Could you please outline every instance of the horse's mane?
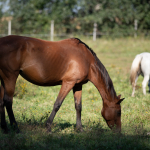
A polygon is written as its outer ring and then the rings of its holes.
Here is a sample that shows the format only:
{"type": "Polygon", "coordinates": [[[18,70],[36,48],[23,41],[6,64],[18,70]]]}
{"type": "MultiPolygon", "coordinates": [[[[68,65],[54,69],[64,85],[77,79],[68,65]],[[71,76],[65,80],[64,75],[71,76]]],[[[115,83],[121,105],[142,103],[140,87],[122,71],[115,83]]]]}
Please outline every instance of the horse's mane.
{"type": "Polygon", "coordinates": [[[85,45],[86,48],[91,52],[94,57],[95,58],[97,67],[100,72],[100,73],[102,77],[102,79],[104,79],[106,86],[107,89],[110,93],[113,98],[113,100],[116,96],[116,92],[115,92],[113,84],[111,79],[106,69],[99,59],[94,51],[86,44],[79,39],[77,38],[72,38],[78,40],[78,44],[80,44],[80,43],[84,45],[85,45]]]}
{"type": "Polygon", "coordinates": [[[85,45],[86,48],[91,52],[94,57],[96,56],[95,52],[86,44],[79,39],[77,38],[71,38],[77,40],[79,45],[80,43],[84,45],[85,45]]]}

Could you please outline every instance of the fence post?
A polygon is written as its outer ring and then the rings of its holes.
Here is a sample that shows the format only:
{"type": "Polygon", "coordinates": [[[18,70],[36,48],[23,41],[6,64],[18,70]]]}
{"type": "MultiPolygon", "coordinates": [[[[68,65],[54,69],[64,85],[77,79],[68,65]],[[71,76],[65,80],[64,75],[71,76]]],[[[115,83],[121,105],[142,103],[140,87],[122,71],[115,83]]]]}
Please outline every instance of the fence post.
{"type": "Polygon", "coordinates": [[[11,35],[11,20],[8,20],[8,35],[11,35]]]}
{"type": "Polygon", "coordinates": [[[53,39],[54,35],[54,20],[51,21],[50,34],[50,40],[53,41],[54,37],[53,39]]]}
{"type": "Polygon", "coordinates": [[[134,38],[138,37],[137,36],[137,32],[138,24],[138,20],[136,18],[134,21],[134,30],[135,28],[134,38]]]}
{"type": "Polygon", "coordinates": [[[96,41],[96,35],[97,27],[97,23],[94,23],[93,34],[93,41],[96,41]]]}

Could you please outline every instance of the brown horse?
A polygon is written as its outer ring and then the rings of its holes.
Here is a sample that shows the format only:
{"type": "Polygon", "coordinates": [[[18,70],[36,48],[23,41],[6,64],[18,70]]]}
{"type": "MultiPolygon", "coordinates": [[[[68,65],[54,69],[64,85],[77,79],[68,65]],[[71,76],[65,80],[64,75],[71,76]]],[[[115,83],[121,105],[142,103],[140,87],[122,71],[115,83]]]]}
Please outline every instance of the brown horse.
{"type": "Polygon", "coordinates": [[[76,128],[82,132],[81,113],[82,106],[81,101],[82,89],[82,85],[90,81],[93,83],[100,93],[103,100],[103,104],[102,115],[111,129],[115,129],[115,131],[121,131],[121,108],[120,104],[123,99],[120,99],[120,96],[116,96],[112,81],[109,76],[107,71],[94,52],[87,45],[77,38],[73,38],[55,42],[47,41],[42,40],[33,38],[13,35],[9,36],[0,38],[0,77],[1,81],[0,98],[1,127],[7,134],[8,130],[5,118],[5,106],[9,117],[10,123],[16,127],[17,133],[19,130],[13,113],[12,106],[13,98],[15,87],[16,81],[19,74],[31,83],[42,86],[49,86],[62,85],[59,93],[50,116],[47,121],[47,131],[51,133],[51,127],[53,120],[63,101],[71,89],[73,89],[77,119],[76,120],[76,128]]]}

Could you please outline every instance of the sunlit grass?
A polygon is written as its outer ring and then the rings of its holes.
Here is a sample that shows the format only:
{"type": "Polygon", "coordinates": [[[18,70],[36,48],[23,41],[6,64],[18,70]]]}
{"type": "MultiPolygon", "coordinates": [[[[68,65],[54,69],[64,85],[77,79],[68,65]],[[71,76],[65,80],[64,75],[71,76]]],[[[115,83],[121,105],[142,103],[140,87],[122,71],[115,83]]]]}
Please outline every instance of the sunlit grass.
{"type": "MultiPolygon", "coordinates": [[[[115,135],[110,131],[101,115],[102,104],[102,100],[99,93],[92,83],[90,82],[83,86],[82,101],[82,121],[84,132],[82,133],[75,132],[74,128],[76,123],[76,114],[72,90],[68,95],[64,101],[53,122],[52,131],[50,135],[46,133],[45,123],[51,112],[61,86],[51,87],[40,87],[32,84],[19,77],[16,88],[16,92],[13,103],[14,113],[20,129],[22,133],[20,134],[16,134],[11,130],[10,134],[5,135],[0,132],[0,149],[72,149],[136,149],[150,149],[150,95],[147,91],[147,96],[143,96],[141,84],[144,77],[139,77],[138,84],[135,94],[135,97],[131,97],[132,89],[129,80],[129,75],[131,64],[136,54],[149,50],[150,44],[149,40],[145,39],[134,39],[130,38],[124,39],[100,39],[94,42],[89,39],[80,39],[92,48],[105,66],[114,84],[117,95],[121,95],[126,99],[121,103],[122,109],[122,135],[115,135]]],[[[7,123],[9,123],[8,116],[7,117],[7,123]]]]}

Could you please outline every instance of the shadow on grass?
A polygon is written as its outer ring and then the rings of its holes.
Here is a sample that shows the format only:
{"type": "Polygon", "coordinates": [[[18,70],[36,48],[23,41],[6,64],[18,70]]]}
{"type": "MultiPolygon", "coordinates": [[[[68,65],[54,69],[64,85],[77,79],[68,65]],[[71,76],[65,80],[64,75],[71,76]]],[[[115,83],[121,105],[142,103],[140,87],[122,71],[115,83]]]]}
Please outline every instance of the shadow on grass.
{"type": "Polygon", "coordinates": [[[33,124],[22,124],[24,123],[20,124],[20,125],[22,133],[18,134],[12,131],[8,134],[6,135],[1,132],[0,133],[0,150],[6,149],[25,150],[45,150],[49,149],[53,150],[57,149],[58,150],[68,150],[72,149],[79,150],[96,150],[100,149],[105,150],[105,149],[114,150],[128,150],[132,149],[137,150],[149,150],[150,148],[150,135],[145,134],[149,132],[140,128],[135,130],[131,133],[127,133],[128,129],[126,129],[126,133],[119,134],[115,134],[110,131],[109,129],[105,129],[99,124],[93,123],[93,125],[92,126],[88,124],[84,126],[84,132],[80,133],[75,132],[75,131],[71,128],[75,126],[74,124],[66,123],[55,123],[54,127],[52,128],[55,128],[53,133],[51,134],[47,134],[46,132],[45,125],[44,127],[42,123],[38,126],[33,124]],[[69,131],[66,130],[69,129],[69,131]]]}
{"type": "Polygon", "coordinates": [[[63,130],[70,127],[75,127],[75,124],[71,124],[68,122],[62,123],[58,123],[56,121],[52,127],[53,128],[58,128],[54,130],[56,131],[54,132],[60,131],[58,130],[63,130]]]}

